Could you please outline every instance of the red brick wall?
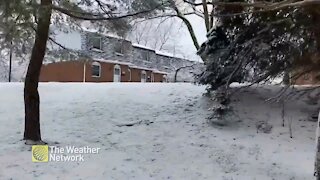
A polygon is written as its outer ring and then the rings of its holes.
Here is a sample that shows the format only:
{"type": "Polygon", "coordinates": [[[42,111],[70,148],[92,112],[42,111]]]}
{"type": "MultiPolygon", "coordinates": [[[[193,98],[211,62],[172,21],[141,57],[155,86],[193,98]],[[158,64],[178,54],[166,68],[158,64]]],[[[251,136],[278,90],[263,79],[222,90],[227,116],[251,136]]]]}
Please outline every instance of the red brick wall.
{"type": "MultiPolygon", "coordinates": [[[[84,68],[84,62],[78,61],[66,61],[64,62],[60,62],[43,65],[41,69],[40,82],[83,82],[84,68]]],[[[86,70],[85,77],[86,75],[85,82],[113,82],[114,66],[116,65],[112,63],[99,62],[101,66],[101,70],[100,77],[92,77],[92,63],[95,61],[87,61],[86,64],[86,70]]],[[[131,81],[130,81],[130,76],[129,69],[128,65],[120,65],[121,69],[121,82],[137,82],[141,82],[141,73],[143,70],[135,68],[131,68],[131,81]]],[[[163,74],[154,73],[154,82],[163,82],[163,74]]],[[[146,70],[147,76],[147,82],[151,82],[151,75],[152,71],[146,70]]]]}
{"type": "Polygon", "coordinates": [[[154,81],[157,82],[163,82],[163,74],[155,73],[154,74],[154,81]]]}
{"type": "Polygon", "coordinates": [[[68,61],[64,62],[60,62],[43,65],[41,69],[40,77],[39,81],[42,82],[51,82],[49,81],[56,82],[82,82],[83,80],[83,62],[77,61],[68,61]]]}
{"type": "Polygon", "coordinates": [[[320,74],[317,72],[311,72],[307,73],[297,78],[293,83],[296,85],[319,85],[320,83],[319,79],[317,78],[316,77],[320,74]]]}
{"type": "MultiPolygon", "coordinates": [[[[91,67],[92,62],[91,61],[86,63],[86,82],[113,82],[114,67],[116,64],[109,63],[99,62],[101,66],[101,70],[100,77],[93,77],[92,74],[92,65],[91,67]]],[[[119,65],[121,68],[121,82],[128,82],[129,78],[130,78],[129,75],[128,66],[126,65],[119,65]]]]}
{"type": "MultiPolygon", "coordinates": [[[[146,72],[146,76],[147,76],[146,82],[151,82],[151,77],[152,71],[148,70],[144,70],[135,68],[131,68],[132,77],[132,81],[130,82],[141,82],[141,75],[142,71],[145,71],[146,72]]],[[[155,78],[155,82],[162,82],[160,81],[156,81],[156,80],[155,78]]]]}

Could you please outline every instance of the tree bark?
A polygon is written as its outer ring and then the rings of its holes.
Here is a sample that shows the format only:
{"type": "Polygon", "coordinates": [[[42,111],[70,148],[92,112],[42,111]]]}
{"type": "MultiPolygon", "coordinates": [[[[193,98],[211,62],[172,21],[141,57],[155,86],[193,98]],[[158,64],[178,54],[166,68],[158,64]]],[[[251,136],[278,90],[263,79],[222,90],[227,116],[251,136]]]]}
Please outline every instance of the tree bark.
{"type": "Polygon", "coordinates": [[[197,51],[198,49],[199,51],[200,46],[197,39],[193,28],[190,22],[189,21],[180,11],[173,0],[170,1],[171,6],[177,14],[176,16],[182,20],[187,27],[191,37],[194,45],[197,51]]]}
{"type": "Polygon", "coordinates": [[[317,180],[320,180],[319,171],[320,173],[320,112],[318,115],[317,129],[316,132],[316,152],[315,165],[314,174],[317,178],[317,180]]]}
{"type": "Polygon", "coordinates": [[[12,77],[11,79],[12,71],[12,62],[13,48],[12,50],[13,46],[12,48],[13,44],[11,40],[11,45],[10,43],[11,46],[10,47],[9,62],[9,71],[8,78],[8,82],[12,82],[11,81],[12,77]]]}
{"type": "MultiPolygon", "coordinates": [[[[314,171],[315,169],[314,175],[315,175],[317,180],[320,180],[320,111],[318,114],[318,118],[316,134],[316,150],[315,167],[314,171]]],[[[318,48],[317,54],[319,55],[320,53],[320,49],[319,51],[320,45],[320,33],[319,35],[320,27],[320,13],[317,9],[317,6],[314,7],[310,9],[314,12],[313,13],[314,29],[314,33],[318,48]]]]}
{"type": "Polygon", "coordinates": [[[178,68],[175,72],[174,78],[174,82],[177,82],[177,77],[178,73],[181,69],[182,68],[178,68]]]}
{"type": "Polygon", "coordinates": [[[175,70],[174,81],[175,82],[177,82],[177,76],[179,71],[185,68],[191,68],[189,67],[193,68],[194,64],[192,65],[185,66],[179,67],[179,68],[175,70]]]}
{"type": "Polygon", "coordinates": [[[204,14],[205,24],[207,32],[211,31],[210,30],[210,21],[208,9],[207,2],[207,0],[202,0],[203,10],[204,8],[204,14]]]}
{"type": "Polygon", "coordinates": [[[40,124],[40,101],[38,89],[39,77],[42,65],[46,50],[46,46],[48,38],[51,15],[52,11],[50,7],[52,4],[52,0],[41,0],[41,7],[39,8],[38,23],[37,22],[36,36],[26,76],[24,86],[24,92],[25,114],[25,124],[24,139],[26,140],[41,141],[40,124]]]}

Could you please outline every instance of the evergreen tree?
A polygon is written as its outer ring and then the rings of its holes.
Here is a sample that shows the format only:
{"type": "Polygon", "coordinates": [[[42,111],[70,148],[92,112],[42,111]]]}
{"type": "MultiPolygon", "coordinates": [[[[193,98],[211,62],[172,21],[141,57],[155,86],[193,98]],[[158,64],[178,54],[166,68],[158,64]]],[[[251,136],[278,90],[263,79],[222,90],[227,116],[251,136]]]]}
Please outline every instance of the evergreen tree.
{"type": "Polygon", "coordinates": [[[311,62],[309,56],[318,52],[316,39],[317,32],[313,29],[320,24],[314,20],[314,14],[309,10],[293,7],[289,7],[278,10],[265,11],[261,8],[245,7],[239,6],[216,6],[216,12],[223,15],[217,18],[217,26],[208,33],[208,39],[202,46],[199,52],[200,55],[205,57],[208,62],[206,71],[201,75],[201,83],[206,84],[210,84],[213,90],[223,86],[227,87],[233,82],[239,82],[248,81],[254,83],[258,83],[274,77],[286,71],[295,72],[295,69],[304,67],[315,68],[314,63],[311,62]],[[304,58],[304,62],[298,62],[300,58],[304,58]]]}

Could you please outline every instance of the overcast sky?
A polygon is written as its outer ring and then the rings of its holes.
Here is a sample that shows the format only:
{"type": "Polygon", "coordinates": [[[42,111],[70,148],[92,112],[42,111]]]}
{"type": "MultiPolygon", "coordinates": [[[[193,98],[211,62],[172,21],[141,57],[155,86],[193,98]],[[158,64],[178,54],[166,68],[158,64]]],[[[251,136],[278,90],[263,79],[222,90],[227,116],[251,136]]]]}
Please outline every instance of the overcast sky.
{"type": "MultiPolygon", "coordinates": [[[[180,43],[183,45],[182,48],[186,53],[186,55],[190,56],[193,59],[199,60],[200,59],[196,54],[196,49],[193,44],[192,40],[188,31],[185,25],[184,26],[184,32],[181,37],[177,37],[180,43]]],[[[189,21],[191,22],[194,28],[195,33],[198,39],[200,46],[206,39],[206,30],[204,22],[204,20],[199,17],[195,15],[192,15],[188,16],[189,21]]]]}
{"type": "MultiPolygon", "coordinates": [[[[137,23],[133,30],[129,35],[129,39],[134,42],[146,46],[159,50],[164,51],[169,53],[187,58],[193,60],[200,61],[200,57],[196,55],[196,49],[194,45],[189,32],[186,26],[180,19],[175,17],[176,18],[164,19],[156,19],[152,20],[144,21],[137,23]],[[162,36],[165,36],[169,38],[163,47],[159,46],[162,44],[162,36]]],[[[206,31],[203,19],[195,15],[191,15],[187,17],[191,23],[193,27],[199,43],[201,45],[206,39],[206,31]]]]}

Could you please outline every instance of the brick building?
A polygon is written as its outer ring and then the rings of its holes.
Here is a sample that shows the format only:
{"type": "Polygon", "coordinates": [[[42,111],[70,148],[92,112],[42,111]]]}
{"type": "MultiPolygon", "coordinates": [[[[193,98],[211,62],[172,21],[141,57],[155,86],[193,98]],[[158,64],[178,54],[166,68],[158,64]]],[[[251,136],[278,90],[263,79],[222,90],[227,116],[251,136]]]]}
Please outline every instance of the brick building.
{"type": "Polygon", "coordinates": [[[167,73],[152,69],[138,67],[130,63],[126,63],[122,62],[97,59],[93,60],[85,61],[65,61],[53,63],[45,64],[42,66],[40,78],[40,82],[52,82],[50,81],[59,82],[167,82],[167,73]]]}
{"type": "MultiPolygon", "coordinates": [[[[165,82],[170,81],[169,74],[173,74],[178,67],[194,64],[194,68],[190,69],[186,68],[183,76],[191,78],[183,81],[192,81],[195,68],[204,67],[203,63],[196,62],[181,58],[158,51],[148,47],[133,43],[128,40],[114,36],[106,35],[87,31],[83,31],[77,35],[80,40],[68,40],[81,43],[81,47],[80,52],[86,55],[86,58],[74,58],[68,53],[60,60],[55,59],[50,61],[46,61],[42,68],[39,81],[44,82],[54,81],[59,82],[165,82]]],[[[69,41],[66,39],[70,36],[65,36],[66,41],[69,41]]]]}

